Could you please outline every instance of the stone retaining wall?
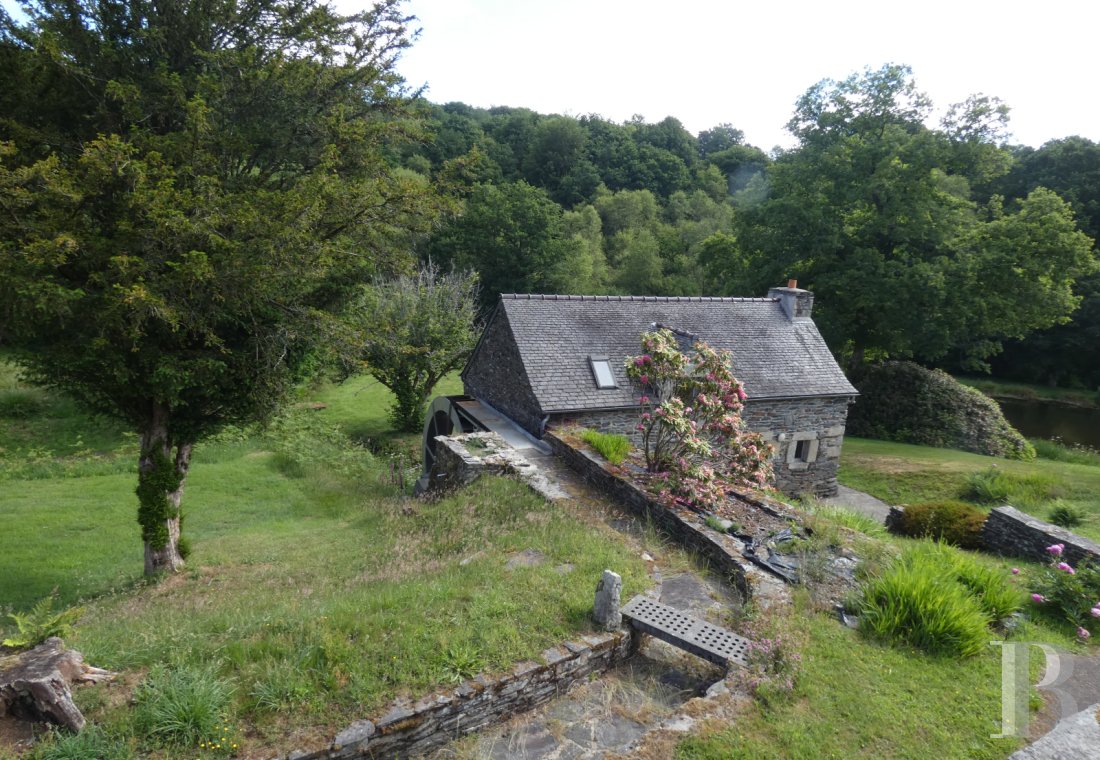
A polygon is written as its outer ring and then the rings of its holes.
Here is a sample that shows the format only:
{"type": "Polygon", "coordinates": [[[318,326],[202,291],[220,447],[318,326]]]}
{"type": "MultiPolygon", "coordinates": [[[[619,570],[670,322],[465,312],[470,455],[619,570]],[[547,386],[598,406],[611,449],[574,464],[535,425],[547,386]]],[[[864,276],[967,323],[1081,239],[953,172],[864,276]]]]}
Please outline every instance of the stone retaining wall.
{"type": "Polygon", "coordinates": [[[1003,506],[992,510],[983,527],[983,540],[987,550],[998,554],[1023,557],[1042,562],[1050,559],[1051,555],[1046,552],[1046,547],[1056,544],[1064,544],[1062,559],[1074,566],[1087,559],[1100,565],[1100,545],[1058,526],[1044,522],[1021,512],[1010,506],[1003,506]]]}
{"type": "Polygon", "coordinates": [[[541,662],[522,662],[509,673],[498,677],[477,676],[453,690],[429,696],[414,703],[398,703],[378,719],[357,721],[337,735],[330,746],[320,751],[290,753],[286,760],[354,760],[362,758],[391,758],[416,756],[543,704],[593,675],[610,669],[631,655],[634,639],[629,629],[586,636],[542,652],[541,662]]]}
{"type": "Polygon", "coordinates": [[[572,447],[548,431],[542,440],[550,445],[554,453],[582,476],[640,517],[652,522],[656,528],[686,548],[697,553],[708,561],[715,572],[727,578],[745,599],[749,598],[751,589],[746,576],[752,565],[742,554],[740,541],[732,537],[721,535],[707,528],[702,518],[670,510],[652,500],[647,493],[635,485],[605,470],[600,462],[587,452],[572,447]]]}

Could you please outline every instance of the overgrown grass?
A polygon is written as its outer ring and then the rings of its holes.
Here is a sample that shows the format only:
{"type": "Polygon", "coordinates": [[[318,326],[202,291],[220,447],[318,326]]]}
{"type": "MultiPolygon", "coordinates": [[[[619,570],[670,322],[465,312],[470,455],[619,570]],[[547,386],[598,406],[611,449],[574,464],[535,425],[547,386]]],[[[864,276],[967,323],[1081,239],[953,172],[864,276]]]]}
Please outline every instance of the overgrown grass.
{"type": "Polygon", "coordinates": [[[621,463],[629,452],[632,446],[629,438],[623,435],[602,433],[594,430],[586,429],[580,432],[579,437],[599,453],[612,465],[617,465],[621,463]]]}
{"type": "Polygon", "coordinates": [[[1100,541],[1100,467],[1068,462],[1039,459],[1029,462],[1011,461],[951,450],[846,437],[841,462],[839,480],[846,485],[871,494],[891,504],[901,504],[951,500],[963,496],[974,503],[1007,503],[1042,519],[1048,519],[1052,508],[1061,505],[1080,510],[1086,517],[1074,531],[1100,541]],[[991,487],[979,496],[972,487],[976,481],[991,487]]]}
{"type": "MultiPolygon", "coordinates": [[[[185,526],[194,550],[184,573],[152,584],[144,583],[133,472],[67,472],[47,477],[7,477],[0,494],[0,611],[26,610],[56,587],[63,606],[82,600],[88,608],[71,641],[91,663],[133,675],[163,665],[174,673],[202,671],[209,680],[234,688],[227,715],[253,749],[278,745],[281,737],[322,738],[405,693],[420,694],[483,669],[502,669],[589,629],[592,588],[605,567],[623,574],[625,595],[637,593],[648,583],[643,562],[611,530],[564,505],[547,503],[516,481],[486,477],[468,488],[428,503],[409,498],[392,458],[418,446],[418,437],[388,434],[385,390],[366,377],[311,391],[285,419],[265,431],[234,430],[197,447],[183,502],[185,526]],[[531,548],[543,558],[534,566],[505,567],[511,556],[531,548]]],[[[133,736],[141,746],[153,745],[156,732],[126,705],[104,700],[102,689],[77,692],[84,710],[111,736],[133,736]]],[[[78,430],[78,422],[54,423],[55,402],[47,393],[44,409],[15,423],[53,447],[56,430],[78,430]]],[[[195,752],[195,734],[179,740],[175,752],[195,752]]],[[[0,419],[0,439],[13,440],[10,421],[0,419]]],[[[410,456],[401,466],[416,468],[410,456]]]]}
{"type": "Polygon", "coordinates": [[[1067,445],[1057,440],[1041,439],[1029,439],[1036,450],[1038,457],[1049,460],[1100,467],[1100,452],[1093,448],[1079,444],[1067,445]]]}

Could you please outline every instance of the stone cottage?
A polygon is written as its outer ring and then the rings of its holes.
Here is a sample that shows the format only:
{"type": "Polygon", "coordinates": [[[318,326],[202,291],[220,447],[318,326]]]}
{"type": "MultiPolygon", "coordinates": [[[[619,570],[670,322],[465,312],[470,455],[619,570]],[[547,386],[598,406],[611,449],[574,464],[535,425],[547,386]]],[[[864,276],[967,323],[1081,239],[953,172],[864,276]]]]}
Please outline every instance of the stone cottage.
{"type": "Polygon", "coordinates": [[[858,394],[836,363],[811,318],[813,293],[794,287],[772,288],[766,298],[588,296],[503,294],[462,374],[466,394],[508,416],[537,438],[549,427],[571,424],[631,435],[638,420],[637,391],[625,375],[625,359],[641,353],[640,336],[659,325],[673,329],[685,343],[695,339],[732,352],[733,370],[748,395],[743,416],[748,427],[763,434],[775,448],[776,486],[789,494],[835,495],[837,487],[836,477],[848,406],[858,394]]]}

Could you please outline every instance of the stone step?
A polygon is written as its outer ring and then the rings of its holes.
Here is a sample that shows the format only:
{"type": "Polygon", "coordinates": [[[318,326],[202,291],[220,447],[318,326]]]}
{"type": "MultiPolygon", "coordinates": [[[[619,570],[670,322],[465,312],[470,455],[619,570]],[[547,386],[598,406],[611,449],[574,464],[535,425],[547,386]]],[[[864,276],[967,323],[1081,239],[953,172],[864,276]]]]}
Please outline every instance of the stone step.
{"type": "Polygon", "coordinates": [[[620,611],[636,630],[651,635],[676,647],[723,667],[729,667],[733,665],[747,666],[747,652],[750,641],[728,630],[705,622],[639,594],[620,611]]]}

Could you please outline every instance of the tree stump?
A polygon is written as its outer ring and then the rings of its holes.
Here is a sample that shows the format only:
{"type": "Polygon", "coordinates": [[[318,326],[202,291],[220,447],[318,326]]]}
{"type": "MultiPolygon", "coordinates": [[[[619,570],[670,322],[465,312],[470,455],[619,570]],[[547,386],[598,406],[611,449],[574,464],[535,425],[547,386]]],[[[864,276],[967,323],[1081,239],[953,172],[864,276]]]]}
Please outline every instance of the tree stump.
{"type": "Polygon", "coordinates": [[[0,717],[9,714],[20,719],[39,722],[48,721],[78,732],[85,726],[85,719],[73,702],[69,683],[82,682],[97,682],[110,679],[114,675],[107,671],[86,665],[80,652],[64,649],[61,639],[52,637],[33,649],[0,657],[0,717]]]}

